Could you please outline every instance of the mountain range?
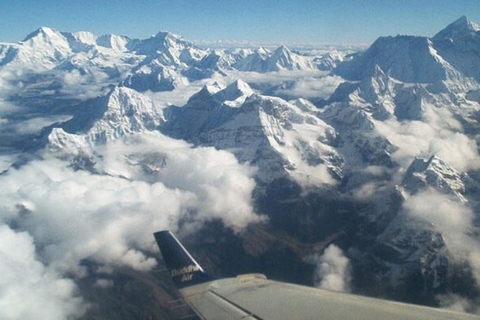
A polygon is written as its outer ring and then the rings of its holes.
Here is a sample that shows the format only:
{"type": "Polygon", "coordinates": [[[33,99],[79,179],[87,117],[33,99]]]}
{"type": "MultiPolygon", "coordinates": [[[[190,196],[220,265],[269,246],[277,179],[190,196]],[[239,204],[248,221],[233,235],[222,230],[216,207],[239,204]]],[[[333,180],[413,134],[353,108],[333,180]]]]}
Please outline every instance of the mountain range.
{"type": "MultiPolygon", "coordinates": [[[[480,26],[463,16],[430,38],[404,35],[378,38],[365,52],[332,52],[321,55],[286,48],[218,50],[201,48],[175,34],[164,31],[144,40],[114,35],[97,36],[87,32],[67,33],[44,27],[28,35],[22,42],[0,44],[0,130],[1,184],[10,185],[15,174],[54,160],[65,165],[70,180],[105,177],[133,183],[118,202],[135,197],[149,200],[144,184],[171,193],[157,210],[159,217],[175,196],[184,200],[176,213],[161,220],[164,227],[180,230],[194,253],[211,272],[222,277],[244,272],[265,272],[269,277],[312,285],[317,266],[311,261],[334,243],[349,260],[349,288],[352,292],[433,306],[459,307],[469,312],[479,312],[480,290],[479,188],[480,178],[480,26]],[[210,216],[195,202],[203,197],[212,211],[248,203],[255,218],[243,221],[240,213],[210,216]],[[217,185],[233,187],[225,198],[213,196],[217,185]]],[[[80,316],[103,319],[123,299],[127,300],[123,317],[165,318],[180,315],[168,307],[167,297],[175,294],[166,276],[159,279],[129,265],[126,255],[116,259],[117,247],[113,247],[110,260],[97,259],[95,254],[81,258],[73,268],[63,264],[68,254],[58,257],[53,248],[66,242],[64,238],[54,238],[37,245],[39,261],[65,278],[72,279],[84,300],[100,299],[80,316]],[[144,287],[150,298],[135,299],[130,293],[144,287]],[[101,274],[109,280],[103,289],[95,281],[101,274]],[[117,302],[107,298],[112,293],[117,302]]],[[[15,231],[29,233],[35,243],[47,234],[34,223],[46,223],[32,213],[46,206],[27,182],[15,189],[22,201],[6,204],[0,222],[15,231]]],[[[151,246],[135,241],[129,232],[111,232],[124,240],[132,256],[156,256],[151,246]]],[[[116,224],[115,206],[102,203],[115,196],[108,191],[89,195],[116,224]]],[[[97,248],[97,242],[85,240],[80,247],[97,248]]],[[[139,213],[148,208],[147,200],[139,200],[139,213]]],[[[57,192],[76,193],[68,184],[57,192]]],[[[64,228],[58,220],[51,228],[64,228]]],[[[55,174],[42,183],[54,181],[55,174]]],[[[13,198],[5,192],[2,198],[13,198]]],[[[95,252],[106,251],[100,246],[95,252]]]]}

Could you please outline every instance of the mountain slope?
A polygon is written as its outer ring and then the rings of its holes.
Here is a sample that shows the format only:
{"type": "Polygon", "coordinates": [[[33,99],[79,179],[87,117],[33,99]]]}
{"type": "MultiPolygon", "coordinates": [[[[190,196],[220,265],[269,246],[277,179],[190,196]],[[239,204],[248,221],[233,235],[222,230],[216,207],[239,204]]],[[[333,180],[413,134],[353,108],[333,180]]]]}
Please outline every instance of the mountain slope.
{"type": "Polygon", "coordinates": [[[162,132],[173,137],[185,139],[199,145],[213,146],[219,149],[232,151],[241,162],[247,162],[259,167],[258,178],[265,182],[270,182],[287,174],[308,185],[318,183],[333,183],[332,173],[337,179],[341,174],[342,160],[336,153],[332,146],[335,142],[337,132],[316,116],[316,110],[307,104],[299,102],[298,106],[278,98],[256,95],[243,81],[236,81],[225,89],[218,91],[205,87],[191,98],[183,108],[173,107],[165,112],[166,123],[161,127],[162,132]]]}
{"type": "Polygon", "coordinates": [[[48,142],[47,147],[50,152],[62,154],[76,154],[79,152],[85,151],[94,146],[104,144],[108,141],[115,140],[127,134],[156,130],[161,121],[161,113],[157,111],[151,100],[147,97],[141,95],[134,90],[122,87],[115,87],[104,99],[96,100],[100,103],[94,105],[95,110],[98,110],[96,115],[92,118],[83,116],[81,111],[78,116],[67,122],[63,123],[60,127],[54,128],[47,138],[48,142]]]}
{"type": "Polygon", "coordinates": [[[403,36],[397,36],[395,37],[382,37],[375,41],[369,49],[361,55],[353,60],[344,62],[337,67],[334,72],[339,75],[348,79],[355,80],[359,80],[372,75],[376,65],[386,72],[392,77],[404,82],[423,83],[432,83],[443,80],[460,77],[457,71],[438,53],[431,40],[425,37],[403,36]]]}
{"type": "Polygon", "coordinates": [[[464,16],[454,22],[438,33],[432,38],[440,54],[452,65],[466,76],[475,78],[478,82],[480,79],[480,26],[477,24],[469,20],[464,16]]]}

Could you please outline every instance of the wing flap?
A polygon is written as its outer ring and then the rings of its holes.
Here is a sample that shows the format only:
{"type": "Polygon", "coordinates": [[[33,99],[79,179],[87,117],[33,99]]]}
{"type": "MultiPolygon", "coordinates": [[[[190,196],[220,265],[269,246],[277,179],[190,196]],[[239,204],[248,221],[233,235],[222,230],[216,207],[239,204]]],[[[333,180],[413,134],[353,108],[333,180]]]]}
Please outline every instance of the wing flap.
{"type": "Polygon", "coordinates": [[[263,320],[255,316],[211,290],[199,290],[199,293],[192,293],[191,290],[186,290],[191,292],[186,294],[182,289],[182,295],[183,293],[187,302],[194,311],[204,319],[215,320],[213,319],[224,320],[234,320],[238,319],[253,320],[263,320]]]}
{"type": "MultiPolygon", "coordinates": [[[[367,320],[378,319],[401,320],[409,319],[414,320],[439,320],[454,319],[458,320],[479,319],[475,316],[443,310],[412,305],[323,290],[259,279],[255,279],[245,282],[235,278],[215,281],[205,286],[194,298],[183,292],[187,301],[192,304],[198,313],[205,315],[210,313],[209,307],[201,304],[203,299],[215,302],[218,308],[228,306],[228,310],[239,310],[238,316],[244,315],[248,318],[232,318],[235,319],[261,319],[266,320],[299,319],[318,319],[327,320],[350,319],[367,320]]],[[[206,319],[218,319],[222,318],[211,318],[207,315],[206,319]]]]}

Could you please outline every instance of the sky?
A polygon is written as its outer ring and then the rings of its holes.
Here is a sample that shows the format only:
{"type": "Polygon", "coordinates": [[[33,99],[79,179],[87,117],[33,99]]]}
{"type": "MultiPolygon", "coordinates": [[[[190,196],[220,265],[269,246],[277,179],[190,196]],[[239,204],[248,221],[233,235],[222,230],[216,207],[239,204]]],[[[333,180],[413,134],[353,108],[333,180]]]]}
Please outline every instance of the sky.
{"type": "Polygon", "coordinates": [[[134,0],[91,0],[75,1],[53,0],[11,0],[0,2],[0,42],[14,42],[24,39],[26,35],[43,26],[51,27],[61,31],[89,31],[98,35],[110,33],[126,35],[133,38],[146,38],[162,30],[179,34],[192,41],[199,40],[211,41],[225,40],[261,42],[308,43],[370,43],[380,36],[403,34],[426,36],[432,36],[452,22],[464,15],[473,21],[480,23],[480,5],[478,0],[134,0]]]}

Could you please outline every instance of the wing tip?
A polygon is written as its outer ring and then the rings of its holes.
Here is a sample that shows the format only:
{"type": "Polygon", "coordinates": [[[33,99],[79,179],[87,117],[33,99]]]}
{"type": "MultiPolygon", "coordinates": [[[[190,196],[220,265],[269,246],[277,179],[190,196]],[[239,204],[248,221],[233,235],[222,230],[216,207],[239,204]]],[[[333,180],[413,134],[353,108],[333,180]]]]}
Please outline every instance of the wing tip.
{"type": "Polygon", "coordinates": [[[162,255],[164,261],[174,282],[178,288],[183,288],[202,283],[208,282],[214,280],[214,278],[205,273],[203,269],[175,236],[170,230],[163,230],[154,233],[154,236],[162,255]]]}

